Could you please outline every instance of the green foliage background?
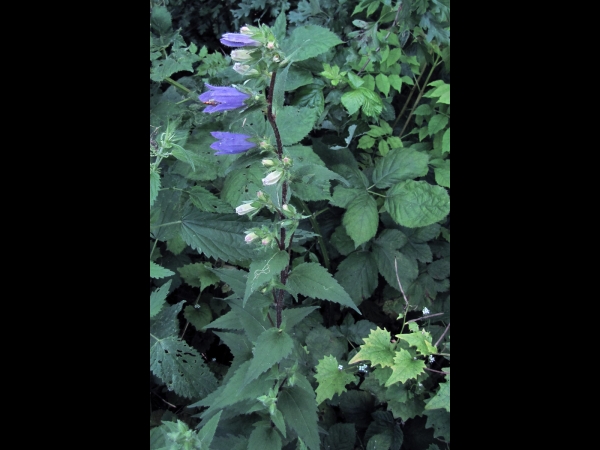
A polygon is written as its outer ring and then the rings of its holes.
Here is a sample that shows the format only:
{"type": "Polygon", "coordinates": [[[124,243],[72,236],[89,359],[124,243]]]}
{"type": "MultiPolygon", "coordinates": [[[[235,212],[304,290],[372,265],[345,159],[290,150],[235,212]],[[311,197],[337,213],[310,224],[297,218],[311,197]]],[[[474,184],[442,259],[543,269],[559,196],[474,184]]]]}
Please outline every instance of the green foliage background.
{"type": "Polygon", "coordinates": [[[355,449],[431,450],[450,448],[450,0],[370,0],[232,1],[152,0],[150,15],[150,360],[151,380],[150,449],[355,449]],[[212,131],[243,132],[262,139],[275,139],[260,103],[243,110],[207,115],[197,97],[207,89],[204,84],[245,86],[262,95],[267,87],[234,71],[229,49],[218,42],[222,34],[260,23],[269,26],[290,63],[277,70],[274,100],[284,155],[292,160],[287,201],[305,218],[289,238],[289,251],[261,249],[244,241],[247,229],[275,224],[266,209],[251,219],[236,214],[236,208],[263,191],[282,204],[276,187],[264,187],[261,180],[266,175],[259,152],[214,156],[212,131]],[[285,290],[282,326],[274,326],[273,292],[285,290]],[[279,275],[289,267],[290,271],[284,283],[279,275]]]}

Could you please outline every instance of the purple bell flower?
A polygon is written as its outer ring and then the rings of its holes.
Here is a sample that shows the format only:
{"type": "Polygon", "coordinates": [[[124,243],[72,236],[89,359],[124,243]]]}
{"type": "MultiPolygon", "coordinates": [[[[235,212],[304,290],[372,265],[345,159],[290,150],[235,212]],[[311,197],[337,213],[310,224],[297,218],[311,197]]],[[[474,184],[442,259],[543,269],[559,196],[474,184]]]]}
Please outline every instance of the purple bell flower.
{"type": "Polygon", "coordinates": [[[225,33],[221,39],[221,43],[229,47],[261,46],[261,43],[253,39],[246,35],[239,33],[225,33]]]}
{"type": "Polygon", "coordinates": [[[218,151],[214,155],[222,155],[242,153],[256,146],[256,144],[246,141],[252,136],[226,132],[211,132],[211,136],[219,140],[210,146],[213,149],[218,151]]]}
{"type": "Polygon", "coordinates": [[[240,108],[245,106],[244,101],[250,97],[249,95],[243,93],[232,87],[218,87],[205,84],[210,90],[200,95],[199,100],[205,104],[210,105],[205,108],[204,112],[211,113],[236,109],[240,108]]]}

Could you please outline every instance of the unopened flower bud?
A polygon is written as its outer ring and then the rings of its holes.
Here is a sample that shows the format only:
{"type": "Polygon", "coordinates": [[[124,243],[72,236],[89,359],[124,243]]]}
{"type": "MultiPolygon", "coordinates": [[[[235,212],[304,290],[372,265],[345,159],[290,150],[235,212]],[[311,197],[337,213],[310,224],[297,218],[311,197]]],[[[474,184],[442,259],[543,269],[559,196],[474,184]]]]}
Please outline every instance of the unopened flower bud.
{"type": "Polygon", "coordinates": [[[248,214],[257,210],[257,208],[253,206],[251,205],[253,204],[245,204],[238,206],[236,209],[236,213],[239,215],[243,215],[248,214]]]}
{"type": "Polygon", "coordinates": [[[273,49],[275,46],[274,42],[268,42],[267,47],[269,49],[273,49]]]}
{"type": "Polygon", "coordinates": [[[260,236],[256,235],[257,234],[253,232],[246,235],[245,240],[246,243],[250,243],[257,239],[260,236]]]}
{"type": "Polygon", "coordinates": [[[238,63],[234,63],[233,70],[242,75],[257,75],[259,72],[256,70],[251,68],[250,66],[238,63]]]}
{"type": "Polygon", "coordinates": [[[269,173],[262,181],[264,186],[274,185],[278,183],[281,179],[283,175],[283,171],[279,170],[269,173]]]}
{"type": "Polygon", "coordinates": [[[249,51],[247,50],[240,49],[236,49],[231,52],[231,56],[232,60],[238,62],[242,62],[250,60],[252,58],[249,51]]]}
{"type": "Polygon", "coordinates": [[[266,167],[271,167],[275,164],[273,160],[267,159],[263,159],[262,161],[262,165],[266,167]]]}

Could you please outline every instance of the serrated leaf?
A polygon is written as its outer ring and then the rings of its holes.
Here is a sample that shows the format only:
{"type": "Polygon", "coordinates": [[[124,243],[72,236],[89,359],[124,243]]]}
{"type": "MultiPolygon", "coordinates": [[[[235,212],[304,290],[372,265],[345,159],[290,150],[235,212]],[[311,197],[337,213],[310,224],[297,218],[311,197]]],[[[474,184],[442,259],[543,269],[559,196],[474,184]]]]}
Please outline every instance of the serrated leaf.
{"type": "Polygon", "coordinates": [[[151,261],[150,262],[150,278],[159,279],[167,277],[174,275],[174,272],[162,267],[155,263],[151,261]]]}
{"type": "Polygon", "coordinates": [[[350,297],[325,268],[315,263],[304,263],[293,269],[289,277],[287,287],[296,298],[298,294],[313,298],[331,301],[353,309],[360,314],[360,312],[350,297]]]}
{"type": "Polygon", "coordinates": [[[372,196],[364,190],[358,196],[351,201],[343,218],[343,224],[348,234],[353,240],[355,244],[355,248],[375,237],[379,223],[379,216],[376,202],[372,196]]]}
{"type": "Polygon", "coordinates": [[[389,95],[390,87],[390,83],[387,76],[381,73],[377,75],[375,79],[377,88],[387,97],[389,95]]]}
{"type": "Polygon", "coordinates": [[[244,381],[244,386],[252,381],[291,354],[294,344],[292,338],[285,332],[276,328],[270,328],[261,334],[257,339],[255,348],[253,351],[254,357],[252,360],[244,381]]]}
{"type": "Polygon", "coordinates": [[[443,187],[450,188],[450,160],[445,160],[443,166],[434,168],[436,182],[443,187]]]}
{"type": "Polygon", "coordinates": [[[354,450],[356,441],[356,431],[354,423],[337,423],[328,430],[328,434],[324,439],[324,448],[332,450],[354,450]]]}
{"type": "Polygon", "coordinates": [[[424,356],[428,356],[437,353],[437,349],[433,346],[432,341],[432,337],[429,332],[421,331],[411,333],[407,334],[400,334],[396,336],[398,339],[406,341],[410,346],[415,347],[420,354],[424,356]]]}
{"type": "Polygon", "coordinates": [[[294,430],[310,450],[320,450],[320,442],[317,423],[318,421],[317,410],[317,406],[314,392],[309,382],[300,374],[296,374],[296,384],[292,387],[287,387],[281,390],[278,400],[278,407],[284,416],[289,427],[294,430]]]}
{"type": "Polygon", "coordinates": [[[436,114],[430,119],[428,127],[428,132],[430,136],[434,135],[445,128],[449,121],[448,116],[440,114],[436,114]]]}
{"type": "Polygon", "coordinates": [[[371,437],[368,442],[367,446],[367,450],[379,450],[383,449],[385,450],[389,449],[392,444],[392,437],[388,435],[384,434],[378,434],[371,437]]]}
{"type": "Polygon", "coordinates": [[[318,383],[318,388],[316,389],[317,399],[316,399],[318,406],[327,399],[331,400],[337,394],[341,394],[346,391],[346,385],[359,380],[354,375],[343,370],[339,371],[339,363],[335,357],[331,356],[327,356],[322,359],[316,367],[317,373],[315,377],[318,383]]]}
{"type": "Polygon", "coordinates": [[[378,160],[373,175],[373,181],[378,188],[385,189],[403,181],[427,175],[429,168],[428,169],[429,158],[427,154],[410,149],[397,149],[389,152],[387,156],[378,160]]]}
{"type": "Polygon", "coordinates": [[[215,416],[209,420],[206,424],[202,426],[201,430],[197,434],[197,440],[200,444],[200,450],[210,450],[213,439],[220,419],[222,414],[222,411],[215,416]]]}
{"type": "Polygon", "coordinates": [[[233,208],[225,202],[201,186],[194,186],[188,191],[192,202],[198,209],[205,212],[218,213],[233,213],[233,208]]]}
{"type": "Polygon", "coordinates": [[[450,137],[450,128],[448,128],[444,134],[443,136],[442,143],[442,153],[450,153],[450,148],[451,144],[450,137]]]}
{"type": "Polygon", "coordinates": [[[166,302],[166,298],[168,294],[171,285],[171,281],[169,281],[161,287],[155,291],[151,293],[150,298],[150,318],[155,317],[162,309],[166,302]]]}
{"type": "Polygon", "coordinates": [[[327,29],[314,25],[307,25],[295,28],[288,39],[282,42],[282,46],[288,56],[294,61],[302,61],[319,55],[338,45],[344,43],[336,35],[327,29]]]}
{"type": "Polygon", "coordinates": [[[279,128],[286,131],[281,133],[281,137],[283,145],[292,145],[298,143],[311,132],[318,117],[316,108],[300,108],[293,106],[285,106],[277,112],[276,122],[279,128]]]}
{"type": "Polygon", "coordinates": [[[398,277],[403,288],[411,285],[417,278],[419,274],[419,270],[416,260],[408,257],[403,252],[399,252],[383,245],[375,244],[372,250],[378,264],[379,271],[386,281],[391,286],[399,292],[403,291],[398,283],[398,277]],[[396,264],[398,268],[398,273],[396,273],[396,264]]]}
{"type": "Polygon", "coordinates": [[[150,172],[150,207],[152,207],[158,195],[161,185],[161,179],[160,175],[156,172],[150,172]]]}
{"type": "Polygon", "coordinates": [[[335,278],[349,295],[356,304],[360,305],[363,301],[371,296],[377,287],[378,283],[378,272],[377,261],[371,253],[367,252],[354,252],[345,259],[338,267],[335,278]]]}
{"type": "Polygon", "coordinates": [[[205,303],[199,303],[196,307],[189,305],[185,308],[184,313],[184,318],[190,322],[197,330],[201,330],[211,322],[213,318],[211,308],[205,303]]]}
{"type": "Polygon", "coordinates": [[[423,181],[419,181],[407,180],[396,185],[388,191],[385,206],[387,210],[395,221],[401,225],[410,228],[422,227],[433,224],[445,218],[450,213],[450,198],[447,191],[443,188],[439,186],[433,186],[423,181]]]}
{"type": "Polygon", "coordinates": [[[261,423],[256,425],[250,436],[248,444],[248,450],[281,450],[282,446],[282,441],[279,433],[268,424],[264,423],[261,423]]]}
{"type": "Polygon", "coordinates": [[[426,367],[424,361],[419,359],[415,359],[409,351],[402,349],[396,354],[392,368],[394,373],[386,383],[385,386],[388,387],[397,382],[405,383],[411,379],[416,379],[420,374],[424,373],[426,367]]]}
{"type": "Polygon", "coordinates": [[[255,255],[254,251],[245,241],[245,231],[248,227],[248,223],[241,222],[239,216],[233,215],[223,215],[206,213],[195,210],[191,210],[182,217],[181,234],[186,243],[199,252],[211,257],[228,261],[237,261],[250,260],[255,255]]]}
{"type": "Polygon", "coordinates": [[[365,338],[365,343],[360,350],[351,360],[348,364],[356,364],[365,361],[370,361],[372,365],[380,365],[383,367],[392,367],[394,364],[394,359],[396,354],[392,348],[391,339],[391,334],[387,331],[378,327],[373,331],[372,331],[368,338],[365,338]]]}
{"type": "Polygon", "coordinates": [[[205,397],[217,388],[217,380],[198,353],[184,342],[179,340],[175,337],[170,337],[163,339],[157,340],[150,350],[150,367],[153,373],[161,379],[169,388],[182,397],[196,399],[205,397]]]}
{"type": "Polygon", "coordinates": [[[288,308],[284,309],[283,313],[283,317],[282,328],[288,332],[293,329],[293,327],[300,323],[302,320],[316,310],[321,308],[317,306],[316,307],[298,308],[288,308]]]}
{"type": "Polygon", "coordinates": [[[427,410],[423,413],[427,416],[426,428],[434,428],[434,438],[438,438],[443,437],[446,442],[450,443],[450,413],[442,409],[437,409],[433,410],[427,410]]]}
{"type": "Polygon", "coordinates": [[[450,379],[445,383],[441,383],[440,388],[436,395],[429,401],[425,407],[425,410],[444,409],[450,414],[450,379]]]}
{"type": "Polygon", "coordinates": [[[287,251],[280,251],[253,262],[250,267],[244,298],[244,306],[251,295],[268,283],[275,277],[279,277],[281,273],[289,264],[289,255],[287,251]]]}
{"type": "Polygon", "coordinates": [[[364,103],[366,99],[362,92],[358,89],[352,91],[344,93],[341,98],[341,102],[347,110],[349,115],[352,115],[356,113],[364,103]]]}

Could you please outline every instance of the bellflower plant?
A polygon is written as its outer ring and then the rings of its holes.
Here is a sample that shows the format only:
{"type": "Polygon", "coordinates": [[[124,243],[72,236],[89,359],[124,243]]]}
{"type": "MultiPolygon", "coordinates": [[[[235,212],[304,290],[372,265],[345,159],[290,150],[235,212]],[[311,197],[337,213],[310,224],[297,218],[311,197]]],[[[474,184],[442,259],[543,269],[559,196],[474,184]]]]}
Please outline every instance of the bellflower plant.
{"type": "Polygon", "coordinates": [[[211,132],[211,136],[219,140],[210,146],[213,149],[218,151],[214,155],[236,154],[243,153],[257,145],[246,140],[252,136],[242,134],[223,132],[211,132]]]}
{"type": "Polygon", "coordinates": [[[212,113],[232,110],[244,107],[244,101],[250,97],[249,95],[241,92],[233,87],[219,87],[206,84],[209,89],[210,90],[198,96],[200,101],[208,105],[203,112],[212,113]]]}
{"type": "MultiPolygon", "coordinates": [[[[224,17],[211,24],[221,47],[211,52],[212,39],[191,43],[169,20],[180,13],[155,0],[151,20],[150,241],[151,302],[150,308],[151,450],[191,447],[223,450],[264,446],[266,450],[340,448],[404,448],[417,441],[425,448],[449,449],[450,339],[450,232],[449,228],[450,138],[449,45],[443,40],[449,30],[449,0],[430,2],[375,1],[319,2],[324,15],[304,14],[302,2],[277,2],[266,9],[258,24],[227,31],[224,17]],[[182,414],[187,422],[171,423],[165,405],[182,414]],[[183,411],[185,406],[198,410],[194,416],[183,411]]],[[[219,1],[175,2],[190,14],[206,16],[219,1]]]]}

